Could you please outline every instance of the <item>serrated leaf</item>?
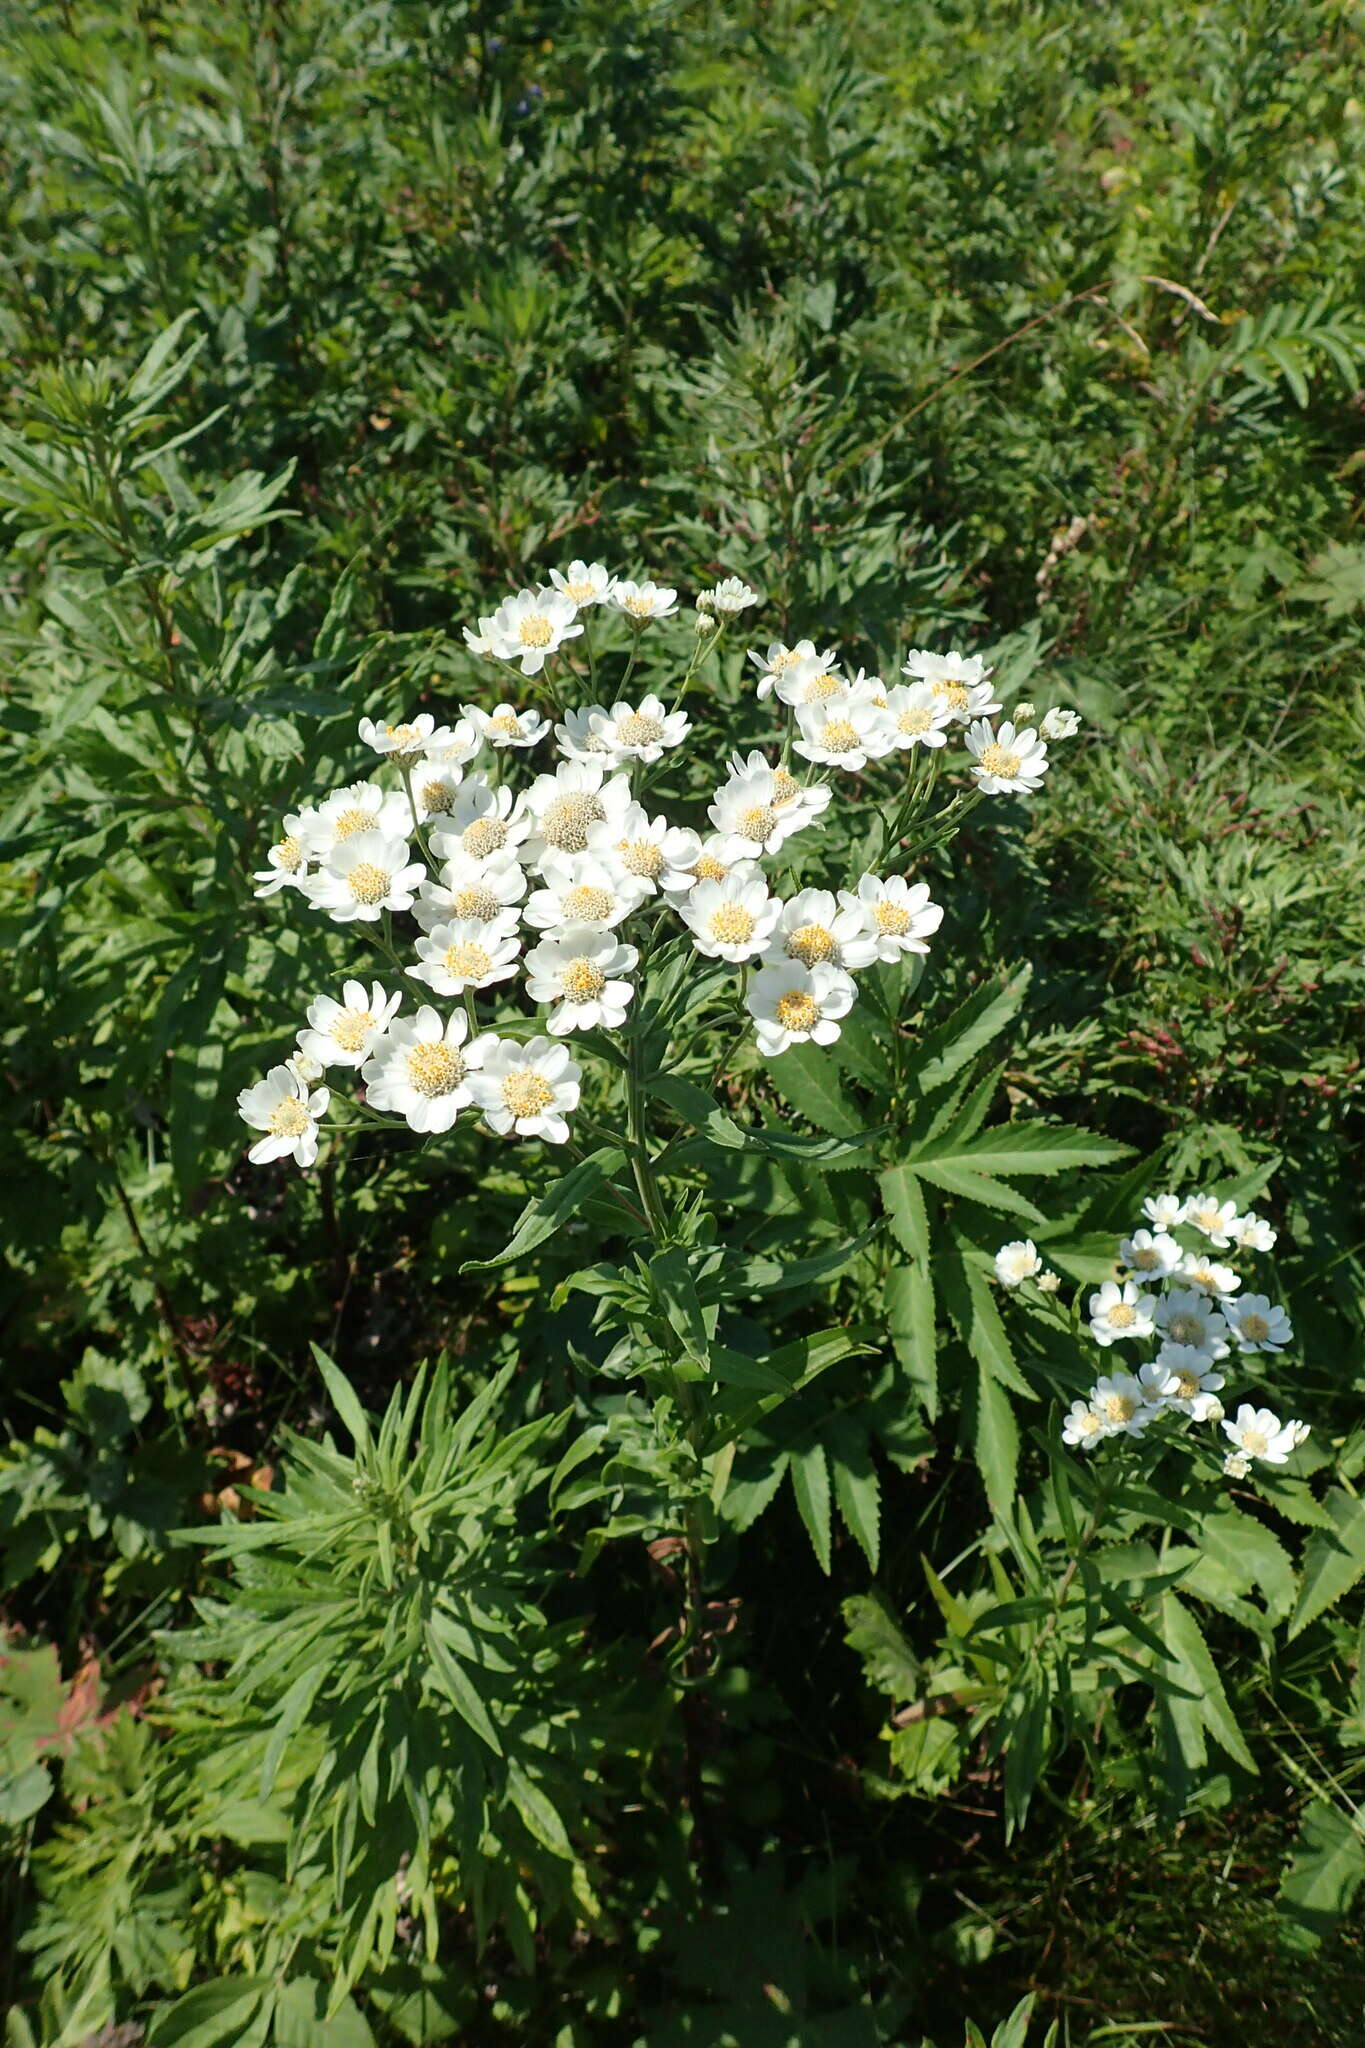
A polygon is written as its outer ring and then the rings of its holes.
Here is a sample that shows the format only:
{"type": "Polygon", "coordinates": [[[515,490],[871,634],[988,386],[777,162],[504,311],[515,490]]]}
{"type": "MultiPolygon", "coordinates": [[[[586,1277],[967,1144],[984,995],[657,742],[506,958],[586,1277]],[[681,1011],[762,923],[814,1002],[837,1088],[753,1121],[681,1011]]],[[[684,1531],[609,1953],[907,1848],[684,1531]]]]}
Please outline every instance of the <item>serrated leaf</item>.
{"type": "Polygon", "coordinates": [[[840,1071],[824,1049],[802,1043],[767,1063],[772,1082],[789,1105],[822,1129],[842,1138],[861,1133],[863,1117],[843,1088],[840,1071]]]}
{"type": "Polygon", "coordinates": [[[888,1333],[898,1360],[928,1419],[935,1420],[938,1413],[937,1337],[933,1283],[930,1268],[900,1264],[889,1269],[884,1285],[883,1304],[888,1333]]]}
{"type": "Polygon", "coordinates": [[[1365,1809],[1348,1810],[1323,1799],[1315,1799],[1304,1811],[1293,1856],[1280,1886],[1279,1897],[1282,1914],[1298,1928],[1302,1947],[1314,1949],[1349,1910],[1365,1877],[1365,1809]]]}
{"type": "Polygon", "coordinates": [[[1006,1511],[1012,1504],[1016,1493],[1019,1437],[1011,1403],[1002,1385],[984,1365],[978,1364],[975,1407],[974,1456],[992,1509],[1006,1511]]]}
{"type": "Polygon", "coordinates": [[[827,1576],[831,1569],[830,1483],[825,1451],[822,1444],[814,1443],[791,1452],[789,1468],[798,1509],[822,1568],[827,1576]]]}
{"type": "Polygon", "coordinates": [[[1315,1531],[1306,1544],[1299,1596],[1288,1628],[1291,1640],[1352,1587],[1365,1572],[1365,1500],[1334,1487],[1325,1497],[1321,1505],[1331,1522],[1331,1527],[1315,1531]]]}
{"type": "Polygon", "coordinates": [[[562,1225],[572,1219],[588,1195],[610,1180],[625,1162],[625,1152],[617,1146],[602,1147],[587,1156],[526,1206],[508,1243],[492,1259],[467,1261],[459,1268],[462,1274],[496,1269],[518,1259],[548,1240],[562,1225]]]}

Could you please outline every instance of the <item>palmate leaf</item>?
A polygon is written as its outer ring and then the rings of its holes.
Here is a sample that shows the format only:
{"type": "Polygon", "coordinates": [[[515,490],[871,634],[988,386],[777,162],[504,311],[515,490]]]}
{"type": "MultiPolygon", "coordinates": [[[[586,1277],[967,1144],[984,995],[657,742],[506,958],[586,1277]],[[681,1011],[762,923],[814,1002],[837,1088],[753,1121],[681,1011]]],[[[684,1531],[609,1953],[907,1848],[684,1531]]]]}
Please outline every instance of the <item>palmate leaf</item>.
{"type": "Polygon", "coordinates": [[[1294,1946],[1308,1950],[1315,1949],[1349,1910],[1365,1878],[1365,1809],[1341,1807],[1325,1799],[1315,1799],[1304,1810],[1295,1850],[1278,1892],[1281,1911],[1294,1930],[1294,1946]]]}
{"type": "Polygon", "coordinates": [[[1332,1525],[1315,1531],[1306,1544],[1299,1595],[1289,1626],[1291,1640],[1351,1588],[1365,1572],[1365,1500],[1336,1487],[1328,1492],[1321,1503],[1332,1525]]]}

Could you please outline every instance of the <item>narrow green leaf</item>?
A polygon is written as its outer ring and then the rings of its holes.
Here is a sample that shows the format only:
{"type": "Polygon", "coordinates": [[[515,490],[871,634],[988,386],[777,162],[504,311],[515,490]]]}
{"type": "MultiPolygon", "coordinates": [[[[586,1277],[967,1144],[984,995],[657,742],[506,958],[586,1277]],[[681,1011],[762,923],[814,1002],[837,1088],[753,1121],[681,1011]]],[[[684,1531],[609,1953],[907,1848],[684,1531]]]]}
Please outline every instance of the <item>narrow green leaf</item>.
{"type": "Polygon", "coordinates": [[[800,1450],[792,1450],[789,1468],[798,1508],[823,1571],[828,1575],[831,1569],[830,1483],[825,1451],[821,1443],[813,1443],[800,1450]]]}
{"type": "Polygon", "coordinates": [[[898,1360],[927,1418],[936,1420],[939,1408],[937,1358],[937,1339],[933,1282],[928,1266],[900,1265],[890,1268],[884,1285],[883,1306],[889,1335],[898,1360]]]}
{"type": "Polygon", "coordinates": [[[594,1151],[527,1205],[508,1244],[492,1259],[467,1261],[460,1267],[461,1274],[491,1270],[513,1262],[546,1241],[573,1216],[587,1196],[612,1178],[625,1162],[625,1151],[610,1145],[594,1151]]]}
{"type": "Polygon", "coordinates": [[[337,1366],[314,1341],[310,1348],[338,1416],[350,1433],[357,1449],[365,1449],[370,1446],[371,1438],[369,1423],[353,1390],[337,1366]]]}
{"type": "Polygon", "coordinates": [[[1291,1640],[1352,1587],[1365,1571],[1365,1500],[1335,1487],[1325,1496],[1322,1505],[1331,1520],[1332,1528],[1315,1531],[1306,1544],[1299,1596],[1288,1628],[1291,1640]]]}
{"type": "Polygon", "coordinates": [[[978,1363],[974,1447],[975,1458],[991,1507],[1003,1511],[1011,1505],[1016,1492],[1019,1438],[1012,1407],[1002,1385],[983,1364],[978,1363]]]}
{"type": "Polygon", "coordinates": [[[849,1101],[842,1087],[839,1071],[827,1052],[810,1044],[801,1044],[770,1061],[768,1071],[775,1086],[790,1106],[821,1128],[837,1136],[848,1137],[860,1132],[863,1120],[856,1106],[849,1101]]]}

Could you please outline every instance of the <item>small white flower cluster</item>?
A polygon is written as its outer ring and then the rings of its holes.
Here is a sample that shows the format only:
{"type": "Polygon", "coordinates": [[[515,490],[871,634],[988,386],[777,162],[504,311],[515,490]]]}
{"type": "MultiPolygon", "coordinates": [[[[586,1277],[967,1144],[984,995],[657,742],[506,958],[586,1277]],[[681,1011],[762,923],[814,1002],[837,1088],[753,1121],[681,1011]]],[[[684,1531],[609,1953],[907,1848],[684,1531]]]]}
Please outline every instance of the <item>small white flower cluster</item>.
{"type": "MultiPolygon", "coordinates": [[[[774,694],[788,715],[780,756],[734,754],[707,810],[708,831],[676,823],[643,802],[654,773],[694,730],[681,701],[703,648],[699,643],[671,704],[654,693],[542,713],[514,702],[462,706],[450,725],[425,712],[397,725],[362,718],[358,735],[401,786],[359,780],[290,815],[256,882],[262,898],[292,888],[329,917],[372,936],[399,975],[463,1006],[448,1020],[428,1004],[400,1019],[401,994],[354,981],[312,1003],[295,1058],[238,1099],[244,1119],[266,1134],[250,1156],[312,1162],[329,1093],[311,1085],[329,1065],[359,1068],[369,1108],[401,1114],[415,1131],[443,1131],[468,1107],[492,1128],[564,1141],[582,1075],[558,1039],[624,1026],[649,934],[627,944],[620,928],[642,913],[676,912],[699,954],[739,967],[760,1052],[773,1058],[797,1043],[831,1044],[856,998],[855,972],[926,950],[944,915],[925,884],[864,872],[840,890],[801,888],[784,900],[771,892],[761,863],[828,814],[835,795],[828,776],[921,747],[931,776],[951,727],[963,727],[974,796],[1036,790],[1048,764],[1038,729],[989,722],[1001,708],[980,658],[911,651],[899,685],[841,671],[834,652],[804,641],[751,652],[761,699],[774,694]],[[521,1045],[478,1029],[474,1001],[524,972],[527,996],[546,1007],[545,1036],[521,1045]],[[503,764],[552,740],[560,760],[516,792],[500,777],[503,764]],[[392,949],[392,918],[410,912],[421,932],[408,962],[392,949]],[[787,765],[793,752],[821,772],[803,781],[787,765]]],[[[574,560],[539,588],[519,590],[463,634],[471,651],[536,677],[558,656],[561,676],[580,681],[579,641],[596,676],[590,615],[596,607],[621,616],[631,628],[627,689],[645,626],[677,614],[676,589],[613,576],[602,563],[574,560]]],[[[697,595],[698,618],[711,622],[706,652],[757,595],[733,576],[697,595]]],[[[1040,730],[1053,738],[1075,730],[1074,713],[1050,713],[1040,730]]],[[[916,787],[906,776],[888,808],[897,815],[916,787]]]]}
{"type": "MultiPolygon", "coordinates": [[[[1238,1271],[1211,1255],[1215,1251],[1265,1252],[1272,1248],[1277,1234],[1265,1219],[1205,1193],[1186,1197],[1168,1193],[1148,1198],[1143,1207],[1146,1224],[1118,1241],[1118,1261],[1124,1277],[1107,1281],[1089,1297],[1089,1332],[1101,1349],[1132,1341],[1156,1341],[1156,1354],[1134,1373],[1118,1371],[1099,1377],[1087,1397],[1073,1403],[1063,1425],[1064,1442],[1089,1450],[1111,1436],[1139,1436],[1163,1415],[1179,1414],[1189,1422],[1218,1422],[1233,1446],[1223,1462],[1226,1475],[1244,1478],[1254,1460],[1281,1466],[1309,1433],[1308,1425],[1244,1403],[1229,1422],[1220,1396],[1227,1383],[1218,1366],[1232,1355],[1278,1354],[1294,1341],[1287,1311],[1262,1294],[1242,1293],[1238,1271]]],[[[1042,1261],[1030,1240],[1003,1246],[995,1258],[1001,1284],[1014,1287],[1041,1274],[1042,1261]]]]}

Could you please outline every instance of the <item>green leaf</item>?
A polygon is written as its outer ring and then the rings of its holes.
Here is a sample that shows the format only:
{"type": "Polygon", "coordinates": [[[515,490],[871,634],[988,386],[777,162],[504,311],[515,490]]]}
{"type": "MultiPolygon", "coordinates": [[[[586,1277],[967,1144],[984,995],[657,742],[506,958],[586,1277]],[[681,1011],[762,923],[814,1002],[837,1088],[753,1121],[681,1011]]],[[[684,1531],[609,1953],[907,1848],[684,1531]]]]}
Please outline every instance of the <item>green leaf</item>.
{"type": "Polygon", "coordinates": [[[331,1359],[313,1341],[310,1348],[338,1416],[350,1433],[357,1448],[362,1450],[370,1447],[371,1437],[369,1423],[351,1386],[331,1359]]]}
{"type": "Polygon", "coordinates": [[[945,1142],[941,1155],[933,1145],[911,1155],[917,1165],[922,1157],[942,1156],[970,1163],[975,1170],[991,1174],[1047,1175],[1069,1168],[1110,1163],[1128,1154],[1133,1148],[1100,1137],[1078,1128],[1029,1123],[996,1127],[956,1146],[945,1142]]]}
{"type": "Polygon", "coordinates": [[[789,1468],[798,1508],[823,1571],[828,1575],[831,1569],[831,1536],[829,1475],[824,1446],[818,1442],[791,1452],[789,1468]]]}
{"type": "Polygon", "coordinates": [[[833,1474],[835,1496],[843,1522],[865,1553],[871,1571],[876,1572],[879,1562],[880,1516],[880,1490],[877,1472],[868,1449],[866,1435],[845,1414],[836,1417],[827,1434],[826,1443],[833,1474]]]}
{"type": "Polygon", "coordinates": [[[938,1413],[937,1339],[933,1282],[928,1267],[900,1265],[890,1268],[884,1284],[883,1305],[888,1333],[898,1360],[926,1416],[933,1422],[938,1413]]]}
{"type": "Polygon", "coordinates": [[[1177,1727],[1183,1731],[1181,1747],[1188,1763],[1204,1762],[1202,1739],[1194,1740],[1192,1724],[1196,1719],[1211,1732],[1227,1754],[1253,1774],[1258,1769],[1233,1715],[1221,1681],[1201,1629],[1192,1611],[1174,1593],[1165,1595],[1162,1604],[1162,1636],[1176,1664],[1174,1676],[1197,1696],[1191,1701],[1172,1699],[1168,1702],[1177,1727]]]}
{"type": "Polygon", "coordinates": [[[813,1123],[836,1136],[847,1137],[860,1133],[863,1121],[861,1114],[844,1093],[838,1068],[825,1050],[810,1044],[801,1044],[769,1062],[769,1073],[774,1084],[788,1104],[813,1123]]]}
{"type": "Polygon", "coordinates": [[[273,1981],[264,1975],[215,1980],[199,1986],[165,2008],[154,2018],[148,2036],[148,2048],[247,2048],[263,2040],[271,2016],[273,1981]]]}
{"type": "Polygon", "coordinates": [[[709,1358],[710,1332],[690,1267],[687,1251],[678,1245],[655,1254],[648,1265],[655,1294],[669,1326],[690,1358],[705,1369],[709,1358]]]}
{"type": "Polygon", "coordinates": [[[1334,1487],[1321,1503],[1331,1521],[1331,1528],[1315,1531],[1305,1546],[1303,1569],[1298,1599],[1288,1628],[1291,1640],[1352,1587],[1365,1571],[1365,1500],[1334,1487]]]}
{"type": "Polygon", "coordinates": [[[531,1835],[553,1854],[566,1860],[573,1860],[573,1849],[561,1817],[543,1789],[515,1761],[508,1763],[507,1789],[513,1803],[531,1835]]]}
{"type": "Polygon", "coordinates": [[[968,1242],[955,1235],[953,1252],[944,1255],[935,1262],[935,1278],[947,1311],[973,1358],[994,1379],[1026,1399],[1034,1398],[1033,1390],[1016,1365],[1013,1350],[991,1290],[979,1269],[967,1263],[968,1242]]]}
{"type": "Polygon", "coordinates": [[[908,1642],[884,1594],[876,1591],[844,1600],[842,1611],[847,1627],[846,1642],[862,1660],[866,1680],[894,1700],[907,1701],[919,1698],[923,1689],[922,1665],[908,1642]]]}
{"type": "Polygon", "coordinates": [[[893,1232],[901,1245],[914,1261],[927,1262],[930,1254],[929,1224],[923,1189],[912,1166],[902,1162],[883,1171],[879,1177],[881,1194],[893,1232]]]}
{"type": "Polygon", "coordinates": [[[513,1262],[549,1239],[563,1224],[571,1220],[586,1197],[611,1179],[625,1163],[625,1151],[610,1145],[594,1151],[527,1205],[508,1244],[492,1259],[463,1262],[460,1274],[491,1270],[513,1262]]]}
{"type": "Polygon", "coordinates": [[[437,1682],[468,1726],[497,1754],[503,1753],[501,1743],[483,1702],[459,1659],[442,1639],[437,1621],[434,1617],[426,1624],[425,1639],[437,1682]]]}
{"type": "Polygon", "coordinates": [[[1298,1931],[1297,1947],[1313,1950],[1348,1912],[1365,1877],[1365,1809],[1344,1809],[1324,1799],[1316,1799],[1305,1808],[1293,1857],[1281,1883],[1279,1897],[1282,1912],[1298,1931]]]}
{"type": "Polygon", "coordinates": [[[1021,1008],[1031,977],[1032,969],[1024,965],[1010,979],[985,983],[942,1023],[925,1035],[920,1044],[920,1061],[912,1076],[920,1096],[926,1096],[949,1081],[1005,1028],[1021,1008]]]}
{"type": "Polygon", "coordinates": [[[1011,1404],[1002,1386],[984,1365],[979,1364],[977,1377],[974,1454],[990,1505],[995,1510],[1004,1511],[1011,1507],[1016,1493],[1019,1437],[1011,1404]]]}

